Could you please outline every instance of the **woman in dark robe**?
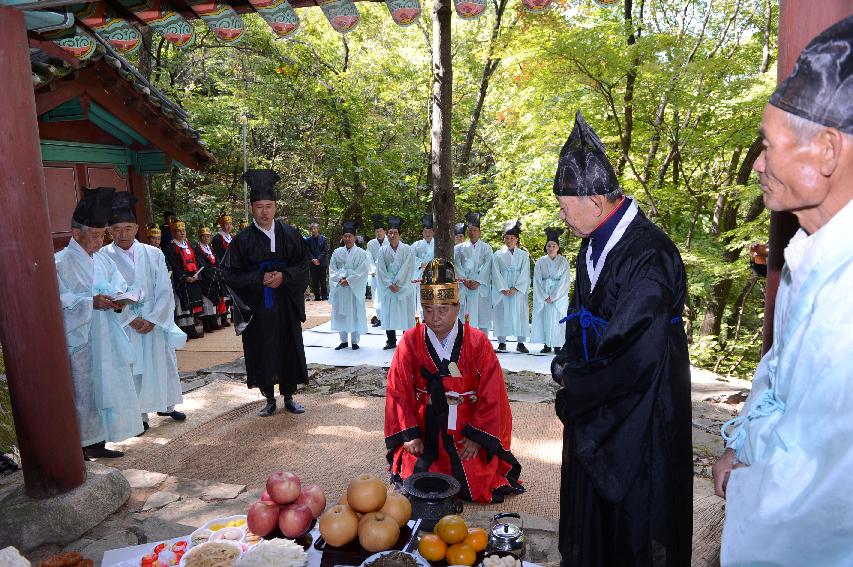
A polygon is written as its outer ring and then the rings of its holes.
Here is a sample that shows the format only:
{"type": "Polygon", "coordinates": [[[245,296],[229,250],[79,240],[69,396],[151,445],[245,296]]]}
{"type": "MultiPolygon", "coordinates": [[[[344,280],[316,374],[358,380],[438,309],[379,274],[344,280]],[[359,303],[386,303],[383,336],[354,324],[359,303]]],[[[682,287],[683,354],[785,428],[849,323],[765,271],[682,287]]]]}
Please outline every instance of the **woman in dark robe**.
{"type": "Polygon", "coordinates": [[[272,170],[250,170],[243,176],[251,187],[252,213],[255,221],[232,240],[221,266],[235,306],[234,328],[242,338],[249,388],[259,387],[268,403],[258,415],[269,416],[276,410],[274,387],[277,382],[285,401],[285,408],[292,413],[304,413],[304,407],[292,399],[298,384],[308,382],[301,325],[305,320],[304,292],[308,283],[308,256],[303,239],[297,228],[274,219],[277,196],[274,185],[279,178],[272,170]]]}
{"type": "Polygon", "coordinates": [[[561,217],[583,241],[578,256],[574,291],[566,321],[566,343],[552,366],[553,378],[564,387],[557,393],[556,410],[564,426],[561,490],[560,545],[563,566],[690,565],[692,532],[692,462],[690,376],[687,342],[681,319],[686,293],[686,275],[678,250],[668,237],[640,212],[635,202],[622,194],[600,141],[578,112],[574,129],[561,154],[554,189],[560,203],[561,217]]]}

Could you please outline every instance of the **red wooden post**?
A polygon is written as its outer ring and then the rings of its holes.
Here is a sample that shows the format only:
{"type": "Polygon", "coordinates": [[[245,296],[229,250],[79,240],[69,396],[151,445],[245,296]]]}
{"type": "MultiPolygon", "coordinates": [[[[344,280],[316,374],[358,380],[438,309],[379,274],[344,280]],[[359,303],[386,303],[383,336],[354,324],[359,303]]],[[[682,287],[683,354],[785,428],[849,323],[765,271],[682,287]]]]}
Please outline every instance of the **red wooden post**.
{"type": "MultiPolygon", "coordinates": [[[[790,74],[801,51],[815,36],[836,22],[853,14],[853,0],[821,0],[818,4],[812,0],[781,0],[780,7],[777,76],[779,83],[790,74]]],[[[770,226],[770,239],[763,334],[763,352],[767,352],[772,345],[775,298],[780,281],[781,269],[784,263],[784,249],[799,227],[796,217],[789,213],[771,213],[770,226]]]]}
{"type": "Polygon", "coordinates": [[[48,211],[29,56],[28,42],[23,14],[15,8],[0,6],[0,72],[5,85],[0,100],[0,208],[3,216],[0,229],[0,333],[27,494],[33,497],[44,498],[65,492],[82,484],[86,477],[74,404],[73,392],[48,219],[48,211]]]}

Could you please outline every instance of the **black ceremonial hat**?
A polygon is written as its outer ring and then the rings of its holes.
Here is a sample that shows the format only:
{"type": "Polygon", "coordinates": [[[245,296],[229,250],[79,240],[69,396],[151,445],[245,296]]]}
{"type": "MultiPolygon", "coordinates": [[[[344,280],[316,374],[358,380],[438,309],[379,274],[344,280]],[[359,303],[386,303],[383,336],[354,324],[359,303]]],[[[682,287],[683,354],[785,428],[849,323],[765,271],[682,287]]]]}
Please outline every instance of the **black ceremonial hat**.
{"type": "Polygon", "coordinates": [[[385,228],[385,219],[383,215],[372,215],[373,229],[385,228]]]}
{"type": "Polygon", "coordinates": [[[456,223],[454,227],[454,231],[456,235],[462,235],[464,236],[466,232],[466,224],[463,222],[459,222],[461,223],[456,223]]]}
{"type": "Polygon", "coordinates": [[[791,73],[777,88],[770,98],[770,104],[780,109],[819,124],[837,129],[848,134],[853,134],[853,15],[826,29],[811,41],[801,53],[791,73]]]}
{"type": "Polygon", "coordinates": [[[434,222],[433,216],[430,214],[425,214],[422,218],[422,222],[423,228],[433,228],[434,222]]]}
{"type": "Polygon", "coordinates": [[[607,194],[619,188],[615,173],[607,157],[605,148],[595,132],[585,121],[580,110],[576,114],[574,127],[568,139],[561,150],[553,190],[557,196],[583,196],[607,194]]]}
{"type": "Polygon", "coordinates": [[[342,224],[343,235],[348,233],[351,234],[356,235],[356,222],[351,220],[343,220],[342,224]]]}
{"type": "Polygon", "coordinates": [[[474,227],[480,228],[481,217],[481,213],[477,212],[468,212],[465,217],[467,224],[474,227]]]}
{"type": "Polygon", "coordinates": [[[395,216],[389,216],[387,220],[388,230],[393,229],[397,229],[398,231],[401,229],[402,221],[401,217],[395,216]]]}
{"type": "Polygon", "coordinates": [[[136,196],[129,191],[115,192],[112,204],[112,208],[109,223],[111,225],[124,222],[129,223],[136,223],[137,221],[134,209],[135,205],[138,200],[136,196]]]}
{"type": "Polygon", "coordinates": [[[509,235],[520,236],[521,229],[521,225],[520,221],[513,220],[505,222],[503,228],[503,232],[504,236],[509,235]]]}
{"type": "Polygon", "coordinates": [[[555,242],[559,244],[559,237],[563,234],[564,230],[563,228],[555,227],[545,227],[546,243],[551,241],[555,242]]]}
{"type": "Polygon", "coordinates": [[[83,196],[76,206],[72,216],[73,220],[81,225],[92,228],[105,228],[109,222],[112,209],[112,205],[116,189],[112,187],[100,187],[93,189],[83,188],[83,196]]]}
{"type": "Polygon", "coordinates": [[[279,175],[271,169],[249,169],[242,175],[242,179],[246,181],[250,188],[250,201],[253,202],[264,200],[277,201],[278,197],[275,185],[280,179],[279,175]]]}

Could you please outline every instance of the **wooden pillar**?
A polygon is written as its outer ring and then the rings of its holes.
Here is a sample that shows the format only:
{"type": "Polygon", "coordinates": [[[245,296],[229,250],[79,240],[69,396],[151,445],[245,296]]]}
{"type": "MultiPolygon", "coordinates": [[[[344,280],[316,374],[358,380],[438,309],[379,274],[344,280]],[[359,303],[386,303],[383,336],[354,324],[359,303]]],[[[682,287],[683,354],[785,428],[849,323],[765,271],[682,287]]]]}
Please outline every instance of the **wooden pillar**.
{"type": "Polygon", "coordinates": [[[65,492],[82,484],[87,478],[83,462],[53,254],[27,38],[23,14],[15,8],[0,6],[0,74],[3,78],[3,95],[0,100],[0,198],[3,220],[0,225],[0,333],[26,490],[31,497],[44,498],[65,492]]]}
{"type": "Polygon", "coordinates": [[[455,197],[453,187],[452,148],[452,64],[451,35],[452,17],[451,0],[435,0],[433,6],[433,42],[432,47],[433,69],[432,123],[431,132],[431,166],[433,190],[433,212],[435,220],[435,257],[453,259],[455,212],[455,197]]]}
{"type": "MultiPolygon", "coordinates": [[[[778,83],[783,81],[791,72],[798,56],[806,45],[822,31],[838,21],[853,14],[853,1],[847,0],[781,0],[780,7],[777,76],[778,83]]],[[[772,345],[775,298],[780,281],[781,269],[784,263],[784,249],[799,227],[795,215],[786,212],[780,213],[772,212],[770,220],[770,239],[763,334],[763,352],[767,352],[772,345]]]]}

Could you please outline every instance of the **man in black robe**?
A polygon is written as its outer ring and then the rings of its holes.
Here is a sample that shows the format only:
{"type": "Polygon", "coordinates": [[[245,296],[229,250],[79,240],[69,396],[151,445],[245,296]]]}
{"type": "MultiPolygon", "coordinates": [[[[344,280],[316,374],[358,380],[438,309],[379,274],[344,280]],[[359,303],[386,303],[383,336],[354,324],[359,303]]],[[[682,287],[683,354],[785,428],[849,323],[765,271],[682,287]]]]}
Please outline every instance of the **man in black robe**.
{"type": "Polygon", "coordinates": [[[556,397],[556,411],[564,425],[560,527],[561,566],[690,565],[692,530],[692,462],[690,372],[687,342],[681,319],[686,293],[685,270],[678,251],[667,235],[640,212],[634,200],[623,195],[600,140],[578,112],[573,132],[562,149],[554,185],[562,218],[582,241],[576,262],[575,288],[566,322],[566,343],[552,365],[553,378],[562,386],[556,397]]]}
{"type": "Polygon", "coordinates": [[[268,402],[259,415],[266,418],[276,410],[274,387],[277,382],[287,410],[293,413],[304,413],[304,407],[293,399],[298,383],[308,383],[301,325],[305,320],[304,292],[308,284],[309,258],[303,238],[296,228],[275,219],[277,193],[274,185],[280,177],[271,170],[248,170],[243,177],[251,188],[250,200],[253,223],[233,238],[221,266],[235,306],[234,319],[235,329],[242,337],[249,389],[258,386],[268,402]]]}

